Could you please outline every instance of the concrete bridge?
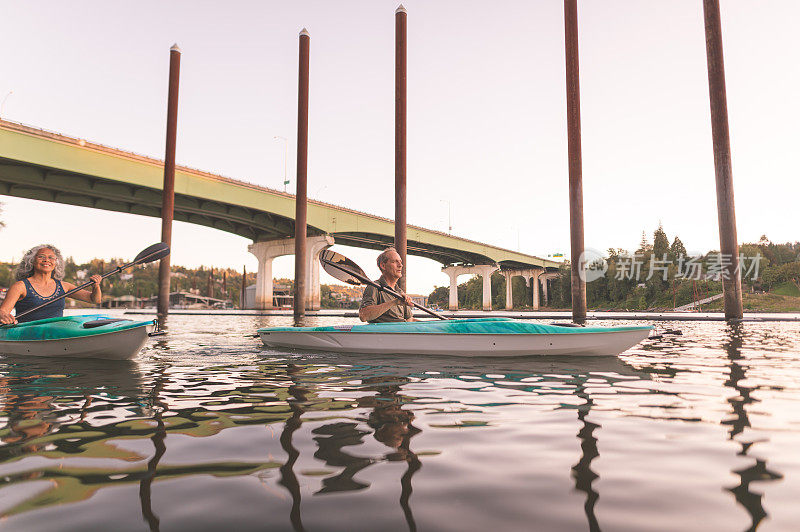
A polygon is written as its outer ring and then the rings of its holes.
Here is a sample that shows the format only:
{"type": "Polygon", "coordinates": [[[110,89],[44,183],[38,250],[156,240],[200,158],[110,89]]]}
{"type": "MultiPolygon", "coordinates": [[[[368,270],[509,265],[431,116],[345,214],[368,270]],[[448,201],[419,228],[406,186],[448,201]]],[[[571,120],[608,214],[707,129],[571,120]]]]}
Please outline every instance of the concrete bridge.
{"type": "MultiPolygon", "coordinates": [[[[163,161],[8,121],[0,120],[0,195],[5,195],[155,217],[160,217],[163,176],[163,161]]],[[[185,167],[176,167],[174,220],[207,226],[248,238],[255,242],[248,248],[259,260],[256,296],[258,308],[270,308],[272,303],[272,260],[277,256],[293,254],[295,195],[185,167]]],[[[491,272],[500,269],[508,276],[516,272],[538,272],[536,277],[559,267],[559,263],[436,231],[408,225],[408,253],[439,261],[451,279],[451,308],[456,294],[453,282],[462,274],[483,275],[485,295],[491,272]]],[[[307,285],[312,288],[305,304],[311,309],[319,309],[319,252],[334,243],[380,250],[394,242],[394,220],[309,199],[308,208],[308,243],[309,277],[307,285]]],[[[484,295],[484,308],[491,308],[491,300],[484,295]]],[[[538,306],[538,295],[533,304],[538,306]]]]}

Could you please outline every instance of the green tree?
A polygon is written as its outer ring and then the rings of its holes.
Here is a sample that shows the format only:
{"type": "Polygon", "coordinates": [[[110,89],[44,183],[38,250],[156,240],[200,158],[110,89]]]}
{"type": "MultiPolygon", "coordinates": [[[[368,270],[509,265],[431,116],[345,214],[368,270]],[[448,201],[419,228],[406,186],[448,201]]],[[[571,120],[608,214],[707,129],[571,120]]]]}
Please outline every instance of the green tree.
{"type": "Polygon", "coordinates": [[[653,247],[652,246],[653,253],[657,259],[660,259],[670,252],[670,246],[668,238],[660,223],[654,234],[653,247]]]}
{"type": "Polygon", "coordinates": [[[647,239],[646,233],[643,229],[639,247],[635,253],[642,255],[647,255],[652,251],[653,247],[647,239]]]}
{"type": "Polygon", "coordinates": [[[673,259],[676,259],[681,256],[686,256],[687,252],[681,240],[676,236],[670,248],[670,253],[673,259]]]}
{"type": "Polygon", "coordinates": [[[447,308],[449,304],[449,287],[444,286],[440,287],[435,287],[428,297],[428,304],[432,306],[437,306],[443,308],[447,308]]]}

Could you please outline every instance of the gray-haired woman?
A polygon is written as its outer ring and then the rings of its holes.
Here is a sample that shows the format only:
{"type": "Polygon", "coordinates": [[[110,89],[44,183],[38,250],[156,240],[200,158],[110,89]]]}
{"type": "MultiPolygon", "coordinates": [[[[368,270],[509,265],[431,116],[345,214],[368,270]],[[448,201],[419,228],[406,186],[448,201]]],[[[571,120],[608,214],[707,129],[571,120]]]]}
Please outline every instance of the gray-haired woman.
{"type": "MultiPolygon", "coordinates": [[[[0,306],[0,323],[5,324],[18,323],[11,313],[14,308],[17,315],[55,299],[76,287],[72,284],[62,281],[65,269],[65,264],[61,253],[55,246],[45,244],[29,249],[15,271],[16,282],[12,284],[0,306]]],[[[59,300],[25,316],[18,321],[25,322],[63,316],[64,306],[64,298],[59,300]]],[[[91,291],[82,290],[70,295],[73,299],[100,304],[102,296],[100,285],[102,279],[98,274],[90,277],[94,283],[91,291]]]]}

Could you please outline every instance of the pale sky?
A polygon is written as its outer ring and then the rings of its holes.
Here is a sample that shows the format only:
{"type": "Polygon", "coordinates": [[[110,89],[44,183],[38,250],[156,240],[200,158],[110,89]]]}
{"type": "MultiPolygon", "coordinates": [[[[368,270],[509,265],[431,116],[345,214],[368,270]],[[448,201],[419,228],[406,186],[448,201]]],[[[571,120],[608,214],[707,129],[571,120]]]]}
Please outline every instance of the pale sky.
{"type": "MultiPolygon", "coordinates": [[[[311,33],[309,148],[309,197],[393,218],[394,146],[394,13],[398,1],[259,1],[19,2],[0,0],[0,117],[163,159],[169,48],[175,42],[182,48],[177,163],[282,190],[285,148],[274,136],[289,138],[288,173],[294,187],[297,99],[297,35],[304,26],[311,33]]],[[[471,2],[409,0],[404,4],[408,11],[408,221],[413,224],[447,232],[449,203],[454,234],[540,256],[569,250],[568,185],[566,138],[563,4],[561,0],[471,2]]],[[[678,234],[691,252],[719,248],[702,7],[702,0],[578,0],[585,229],[587,248],[636,247],[644,229],[650,236],[661,220],[670,239],[678,234]]],[[[800,16],[800,1],[720,0],[739,242],[756,241],[763,233],[776,242],[799,240],[797,199],[800,194],[800,172],[795,160],[799,142],[800,104],[794,92],[800,84],[800,41],[795,26],[800,16]]],[[[38,242],[51,242],[80,261],[96,256],[129,258],[160,236],[159,220],[0,196],[6,228],[0,232],[0,260],[10,261],[38,242]]],[[[174,226],[172,264],[257,269],[256,259],[246,251],[247,239],[178,221],[174,226]]],[[[410,258],[409,291],[424,293],[448,281],[434,261],[410,258]]],[[[373,251],[339,248],[377,278],[373,251]]],[[[291,256],[275,260],[275,276],[292,276],[291,256]]]]}

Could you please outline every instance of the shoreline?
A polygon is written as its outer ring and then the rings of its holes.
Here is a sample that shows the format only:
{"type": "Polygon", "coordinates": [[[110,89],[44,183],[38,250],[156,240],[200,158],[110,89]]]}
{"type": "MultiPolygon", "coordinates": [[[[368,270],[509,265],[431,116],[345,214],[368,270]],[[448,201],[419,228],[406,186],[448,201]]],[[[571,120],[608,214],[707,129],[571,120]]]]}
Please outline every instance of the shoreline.
{"type": "MultiPolygon", "coordinates": [[[[720,312],[635,312],[589,311],[586,320],[632,320],[655,321],[725,321],[724,313],[720,312]]],[[[468,318],[505,317],[517,319],[546,319],[571,320],[572,316],[571,311],[488,311],[461,310],[457,311],[439,311],[444,317],[464,319],[468,318]]],[[[293,311],[289,309],[263,310],[211,310],[175,309],[170,311],[170,315],[265,316],[293,316],[293,311]]],[[[800,322],[800,313],[779,313],[753,312],[744,314],[743,322],[800,322]]],[[[358,318],[357,310],[350,309],[324,309],[317,311],[306,311],[305,317],[333,317],[358,318]]],[[[124,310],[124,314],[137,315],[156,315],[156,309],[97,309],[101,310],[124,310]]],[[[414,318],[429,318],[430,316],[423,312],[413,312],[414,318]]]]}

